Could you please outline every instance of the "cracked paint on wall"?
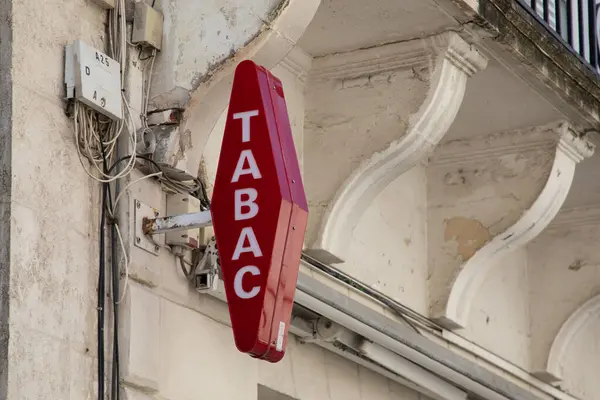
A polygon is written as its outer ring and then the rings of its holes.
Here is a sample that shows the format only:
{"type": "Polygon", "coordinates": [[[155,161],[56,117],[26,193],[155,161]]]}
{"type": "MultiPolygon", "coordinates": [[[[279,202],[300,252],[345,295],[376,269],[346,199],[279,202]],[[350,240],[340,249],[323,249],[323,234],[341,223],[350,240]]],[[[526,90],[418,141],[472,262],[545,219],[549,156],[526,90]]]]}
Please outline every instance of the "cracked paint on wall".
{"type": "Polygon", "coordinates": [[[489,229],[484,226],[479,220],[473,218],[455,217],[446,220],[444,224],[444,238],[446,242],[454,241],[457,245],[457,252],[461,257],[464,262],[472,257],[479,249],[492,239],[492,236],[489,229]]]}

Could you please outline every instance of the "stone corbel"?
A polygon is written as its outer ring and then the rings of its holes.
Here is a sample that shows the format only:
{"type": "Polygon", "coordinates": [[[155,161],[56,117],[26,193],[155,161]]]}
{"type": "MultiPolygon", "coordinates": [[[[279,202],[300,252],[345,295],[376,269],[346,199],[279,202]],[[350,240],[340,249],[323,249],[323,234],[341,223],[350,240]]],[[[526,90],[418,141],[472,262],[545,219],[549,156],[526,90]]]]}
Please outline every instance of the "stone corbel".
{"type": "Polygon", "coordinates": [[[561,368],[564,358],[568,352],[569,348],[577,334],[595,317],[600,315],[600,295],[592,298],[578,308],[564,323],[561,327],[552,344],[549,353],[546,366],[543,370],[534,372],[533,374],[544,381],[551,384],[559,382],[563,379],[561,368]]]}
{"type": "Polygon", "coordinates": [[[288,0],[283,2],[283,7],[279,12],[279,16],[245,47],[206,74],[199,86],[193,94],[184,115],[183,121],[179,129],[179,134],[173,136],[169,143],[163,143],[161,160],[191,173],[197,173],[202,160],[204,147],[216,123],[227,106],[235,68],[239,62],[249,59],[269,69],[280,63],[296,45],[312,20],[322,0],[288,0]]]}
{"type": "Polygon", "coordinates": [[[586,140],[579,137],[567,123],[560,123],[556,129],[559,137],[551,170],[545,185],[538,197],[527,211],[523,213],[519,220],[503,232],[497,235],[477,251],[474,255],[464,262],[453,284],[444,310],[442,315],[433,315],[439,322],[449,329],[465,328],[469,320],[469,315],[475,298],[483,283],[490,274],[493,268],[500,265],[498,261],[507,254],[524,246],[537,236],[547,227],[557,214],[565,200],[573,180],[576,166],[581,160],[592,155],[595,147],[586,140]]]}
{"type": "MultiPolygon", "coordinates": [[[[425,70],[430,84],[425,100],[414,114],[408,118],[408,129],[404,132],[399,132],[398,139],[392,142],[385,150],[373,154],[359,165],[340,187],[329,203],[316,231],[316,236],[309,238],[307,252],[326,264],[344,262],[353,231],[364,211],[384,188],[423,159],[438,143],[448,130],[455,118],[462,103],[468,78],[487,66],[487,59],[474,48],[454,33],[446,33],[430,39],[413,41],[372,50],[375,58],[370,60],[356,60],[340,58],[337,66],[328,66],[320,71],[320,76],[333,77],[337,69],[344,69],[343,77],[354,78],[358,85],[361,75],[368,81],[370,76],[403,68],[414,64],[413,71],[425,70]],[[433,61],[433,68],[424,68],[419,65],[420,60],[428,57],[433,61]]],[[[397,96],[411,96],[405,92],[397,96]]]]}

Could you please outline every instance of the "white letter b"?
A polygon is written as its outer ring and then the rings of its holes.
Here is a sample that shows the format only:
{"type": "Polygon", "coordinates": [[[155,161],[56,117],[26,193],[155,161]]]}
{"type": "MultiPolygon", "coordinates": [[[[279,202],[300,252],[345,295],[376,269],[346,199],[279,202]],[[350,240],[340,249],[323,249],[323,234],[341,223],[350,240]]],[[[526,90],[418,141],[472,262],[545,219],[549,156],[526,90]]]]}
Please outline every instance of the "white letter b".
{"type": "Polygon", "coordinates": [[[235,207],[235,221],[245,220],[253,218],[258,214],[259,208],[256,202],[258,194],[256,189],[250,188],[245,189],[241,189],[235,190],[235,197],[234,201],[235,207]],[[249,209],[245,212],[243,212],[243,207],[247,207],[249,209]],[[243,195],[247,196],[246,200],[242,200],[243,195]]]}

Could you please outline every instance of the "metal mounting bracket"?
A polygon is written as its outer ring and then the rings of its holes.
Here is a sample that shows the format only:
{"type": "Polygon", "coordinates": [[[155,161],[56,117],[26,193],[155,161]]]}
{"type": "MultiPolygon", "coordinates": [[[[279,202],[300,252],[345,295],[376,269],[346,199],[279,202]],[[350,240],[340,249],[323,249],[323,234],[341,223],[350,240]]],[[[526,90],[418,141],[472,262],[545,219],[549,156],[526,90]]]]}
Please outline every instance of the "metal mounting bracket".
{"type": "Polygon", "coordinates": [[[158,255],[160,251],[160,246],[153,241],[151,237],[147,236],[144,232],[144,225],[145,221],[151,218],[153,219],[160,216],[159,210],[142,203],[138,200],[134,200],[134,245],[137,247],[156,255],[158,255]]]}
{"type": "Polygon", "coordinates": [[[212,217],[210,211],[200,211],[200,212],[185,214],[171,216],[160,218],[152,217],[143,219],[143,233],[146,235],[162,234],[168,232],[193,229],[197,229],[212,226],[212,217]]]}

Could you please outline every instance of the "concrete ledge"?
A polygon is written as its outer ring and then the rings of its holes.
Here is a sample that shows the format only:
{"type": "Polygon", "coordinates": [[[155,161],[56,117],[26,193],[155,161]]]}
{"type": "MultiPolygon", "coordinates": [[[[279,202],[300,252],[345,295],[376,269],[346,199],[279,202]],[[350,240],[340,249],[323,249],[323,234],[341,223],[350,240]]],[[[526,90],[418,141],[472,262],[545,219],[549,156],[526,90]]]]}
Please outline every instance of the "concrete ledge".
{"type": "Polygon", "coordinates": [[[597,125],[600,119],[600,82],[596,73],[577,55],[571,52],[559,38],[544,26],[534,17],[513,0],[479,0],[480,23],[486,30],[495,30],[497,34],[492,40],[509,50],[528,71],[536,75],[541,83],[536,89],[561,98],[564,103],[558,108],[562,111],[569,109],[571,119],[577,116],[584,119],[591,125],[597,125]]]}

